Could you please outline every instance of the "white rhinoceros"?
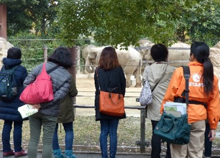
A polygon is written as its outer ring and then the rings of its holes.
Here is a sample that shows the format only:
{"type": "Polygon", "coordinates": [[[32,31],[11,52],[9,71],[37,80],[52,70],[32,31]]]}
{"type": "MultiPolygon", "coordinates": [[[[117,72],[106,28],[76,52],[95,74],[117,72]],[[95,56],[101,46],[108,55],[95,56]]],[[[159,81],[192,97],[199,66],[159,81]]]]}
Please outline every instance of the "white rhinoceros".
{"type": "MultiPolygon", "coordinates": [[[[119,47],[116,50],[116,54],[117,52],[119,62],[123,69],[126,76],[126,87],[130,87],[131,85],[131,80],[130,82],[131,75],[135,75],[134,76],[136,79],[136,87],[140,87],[141,85],[141,74],[140,70],[142,62],[140,53],[133,48],[129,46],[127,50],[123,48],[119,47]]],[[[86,56],[85,67],[86,71],[90,73],[93,73],[94,71],[94,67],[97,66],[100,56],[102,51],[105,46],[101,47],[97,47],[93,45],[88,45],[88,46],[83,48],[82,52],[82,56],[86,56]]]]}

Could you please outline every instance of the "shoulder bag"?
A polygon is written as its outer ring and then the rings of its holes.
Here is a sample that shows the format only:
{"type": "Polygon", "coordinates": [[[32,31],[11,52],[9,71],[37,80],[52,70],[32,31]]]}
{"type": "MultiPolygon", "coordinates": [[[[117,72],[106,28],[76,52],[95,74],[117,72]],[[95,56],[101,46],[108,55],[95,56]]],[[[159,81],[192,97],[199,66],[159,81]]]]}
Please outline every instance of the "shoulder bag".
{"type": "Polygon", "coordinates": [[[99,107],[100,113],[106,114],[112,116],[117,116],[119,117],[124,115],[125,114],[124,105],[124,98],[122,94],[117,93],[113,93],[114,88],[115,89],[119,87],[112,88],[111,92],[108,92],[102,91],[100,86],[98,74],[98,67],[96,70],[97,79],[100,92],[99,101],[99,107]]]}
{"type": "Polygon", "coordinates": [[[188,66],[184,66],[183,68],[184,72],[184,75],[186,83],[185,92],[186,114],[181,115],[179,116],[175,116],[171,114],[164,111],[157,125],[154,130],[154,134],[155,134],[161,137],[161,139],[169,143],[176,144],[185,145],[183,144],[188,144],[190,140],[190,134],[191,126],[188,122],[187,108],[189,101],[188,92],[189,94],[189,87],[188,89],[189,83],[190,72],[188,66]]]}
{"type": "Polygon", "coordinates": [[[20,96],[20,100],[27,104],[38,104],[48,102],[53,100],[54,98],[53,91],[53,87],[51,78],[49,74],[50,73],[59,67],[60,66],[55,66],[55,67],[47,71],[46,70],[46,63],[44,63],[42,67],[42,70],[40,74],[36,77],[35,81],[28,85],[23,91],[20,96]]]}

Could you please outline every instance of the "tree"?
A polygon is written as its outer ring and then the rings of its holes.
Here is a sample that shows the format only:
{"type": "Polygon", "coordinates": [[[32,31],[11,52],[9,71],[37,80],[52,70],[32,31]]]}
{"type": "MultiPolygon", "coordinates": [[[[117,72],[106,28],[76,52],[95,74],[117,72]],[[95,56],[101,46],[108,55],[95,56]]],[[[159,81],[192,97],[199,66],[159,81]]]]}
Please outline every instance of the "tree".
{"type": "Polygon", "coordinates": [[[23,0],[19,1],[13,0],[2,0],[0,3],[4,3],[7,4],[8,9],[8,34],[11,35],[15,35],[20,32],[29,32],[34,29],[36,35],[44,35],[48,34],[49,27],[53,22],[56,16],[56,9],[58,2],[59,1],[51,0],[43,0],[45,1],[39,0],[23,0]]]}
{"type": "Polygon", "coordinates": [[[160,42],[167,43],[172,40],[177,40],[176,36],[177,22],[181,17],[185,8],[189,8],[194,5],[198,1],[194,0],[146,0],[132,0],[134,1],[126,0],[81,0],[77,0],[73,1],[63,0],[61,3],[59,11],[60,18],[59,23],[62,28],[61,36],[70,46],[74,43],[73,39],[76,39],[81,36],[86,36],[93,35],[95,40],[103,44],[107,43],[108,44],[115,45],[121,43],[125,45],[136,44],[140,37],[147,37],[151,39],[155,42],[160,42]]]}

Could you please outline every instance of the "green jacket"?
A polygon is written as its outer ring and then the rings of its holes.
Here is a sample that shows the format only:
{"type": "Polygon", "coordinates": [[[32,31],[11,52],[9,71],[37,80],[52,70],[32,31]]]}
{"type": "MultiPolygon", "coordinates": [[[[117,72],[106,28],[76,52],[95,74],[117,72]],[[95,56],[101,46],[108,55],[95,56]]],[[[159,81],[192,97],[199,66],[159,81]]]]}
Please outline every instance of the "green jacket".
{"type": "Polygon", "coordinates": [[[73,97],[75,97],[76,96],[78,92],[76,88],[75,82],[72,76],[71,78],[71,82],[69,94],[68,92],[67,94],[61,101],[59,112],[59,115],[57,121],[59,123],[66,123],[74,121],[75,117],[75,110],[73,106],[73,97]]]}

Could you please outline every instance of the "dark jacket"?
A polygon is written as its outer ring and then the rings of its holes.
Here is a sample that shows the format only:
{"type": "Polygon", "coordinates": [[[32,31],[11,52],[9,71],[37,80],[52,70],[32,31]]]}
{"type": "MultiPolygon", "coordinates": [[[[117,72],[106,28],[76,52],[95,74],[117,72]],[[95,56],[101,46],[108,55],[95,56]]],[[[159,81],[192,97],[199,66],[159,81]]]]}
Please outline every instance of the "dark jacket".
{"type": "Polygon", "coordinates": [[[73,106],[73,97],[75,97],[76,96],[78,92],[76,88],[75,82],[72,76],[71,78],[71,82],[69,94],[68,92],[67,94],[61,101],[59,112],[59,114],[57,122],[60,123],[66,123],[74,121],[75,117],[75,108],[73,106]]]}
{"type": "Polygon", "coordinates": [[[15,66],[19,65],[15,70],[14,72],[15,78],[17,85],[18,94],[14,99],[10,101],[6,101],[0,100],[0,119],[14,121],[22,121],[22,118],[20,114],[17,109],[24,104],[19,98],[23,90],[23,83],[27,75],[27,71],[26,68],[20,65],[23,62],[19,59],[17,59],[3,58],[3,64],[5,68],[5,69],[9,69],[15,66]]]}
{"type": "Polygon", "coordinates": [[[114,92],[123,94],[123,96],[125,95],[126,83],[125,75],[124,74],[123,70],[120,66],[110,70],[104,70],[100,68],[96,69],[98,70],[98,80],[97,81],[97,76],[96,72],[94,75],[95,85],[96,90],[95,93],[95,103],[96,117],[96,121],[102,119],[112,119],[116,118],[121,119],[126,117],[125,115],[121,117],[115,117],[100,113],[99,108],[99,96],[100,92],[99,89],[99,85],[100,82],[100,86],[102,91],[106,91],[108,92],[112,90],[113,88],[118,87],[117,91],[114,91],[114,92]],[[99,79],[99,83],[97,82],[99,79]]]}
{"type": "MultiPolygon", "coordinates": [[[[64,67],[60,66],[58,68],[53,71],[49,74],[51,77],[53,85],[54,100],[46,103],[42,103],[41,106],[41,108],[39,110],[40,113],[51,116],[58,116],[59,112],[59,108],[61,99],[66,95],[69,91],[71,80],[71,76],[70,74],[64,67]]],[[[40,72],[41,72],[43,63],[34,68],[31,72],[32,73],[29,73],[24,82],[24,85],[25,87],[34,81],[40,72]]],[[[46,69],[47,71],[51,69],[56,66],[58,65],[52,62],[47,62],[46,67],[46,69]]]]}

